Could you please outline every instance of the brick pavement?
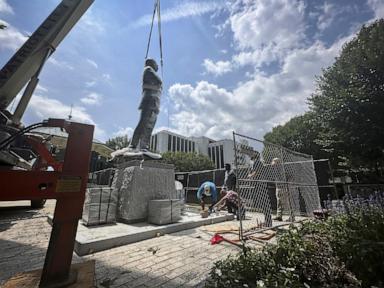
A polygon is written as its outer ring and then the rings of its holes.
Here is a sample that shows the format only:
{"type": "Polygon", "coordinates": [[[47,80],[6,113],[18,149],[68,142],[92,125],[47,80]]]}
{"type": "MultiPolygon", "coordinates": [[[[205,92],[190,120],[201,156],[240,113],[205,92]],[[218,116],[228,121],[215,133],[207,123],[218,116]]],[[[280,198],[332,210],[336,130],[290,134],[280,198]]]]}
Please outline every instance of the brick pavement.
{"type": "MultiPolygon", "coordinates": [[[[96,260],[95,286],[100,287],[202,287],[213,262],[223,258],[232,253],[236,253],[239,249],[229,244],[221,244],[212,246],[208,243],[211,235],[197,228],[166,235],[81,257],[74,254],[73,262],[79,262],[92,259],[96,260]]],[[[49,239],[51,228],[46,219],[46,215],[54,205],[49,202],[46,208],[42,210],[18,209],[6,209],[0,208],[0,285],[7,279],[16,273],[40,268],[42,267],[49,239]]]]}

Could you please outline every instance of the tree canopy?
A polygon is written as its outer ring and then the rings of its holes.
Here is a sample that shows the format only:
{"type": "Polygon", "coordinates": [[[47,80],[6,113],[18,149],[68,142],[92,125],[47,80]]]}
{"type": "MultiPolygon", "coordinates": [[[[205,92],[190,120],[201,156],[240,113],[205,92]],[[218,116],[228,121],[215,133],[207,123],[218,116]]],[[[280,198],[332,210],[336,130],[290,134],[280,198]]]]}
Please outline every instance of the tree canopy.
{"type": "Polygon", "coordinates": [[[209,157],[204,155],[195,153],[175,152],[166,152],[161,154],[163,158],[162,162],[175,165],[175,172],[183,172],[196,171],[216,169],[213,163],[209,157]]]}
{"type": "Polygon", "coordinates": [[[354,39],[344,45],[340,54],[335,60],[334,64],[324,70],[322,75],[317,78],[317,90],[308,98],[310,111],[301,116],[294,117],[284,125],[277,126],[264,136],[265,140],[275,143],[300,152],[311,154],[316,158],[327,157],[334,160],[334,165],[342,158],[351,168],[372,168],[383,167],[384,155],[384,51],[384,19],[380,19],[368,26],[363,26],[354,39]]]}
{"type": "Polygon", "coordinates": [[[343,47],[342,52],[333,65],[323,71],[323,75],[318,78],[318,89],[309,99],[310,107],[323,131],[319,136],[319,142],[322,146],[345,156],[352,166],[369,166],[376,165],[378,161],[383,161],[384,141],[384,51],[384,19],[380,19],[369,26],[363,26],[357,36],[343,47]]]}
{"type": "Polygon", "coordinates": [[[113,138],[111,138],[106,141],[106,145],[112,149],[116,150],[124,148],[128,146],[130,142],[128,138],[128,135],[124,135],[122,136],[117,136],[113,138]]]}
{"type": "Polygon", "coordinates": [[[285,124],[274,127],[271,132],[269,132],[264,135],[264,139],[269,142],[281,145],[287,148],[303,153],[312,155],[317,159],[329,156],[325,151],[323,151],[321,146],[316,142],[319,134],[319,125],[317,125],[316,120],[312,112],[308,112],[303,115],[294,117],[285,124]]]}

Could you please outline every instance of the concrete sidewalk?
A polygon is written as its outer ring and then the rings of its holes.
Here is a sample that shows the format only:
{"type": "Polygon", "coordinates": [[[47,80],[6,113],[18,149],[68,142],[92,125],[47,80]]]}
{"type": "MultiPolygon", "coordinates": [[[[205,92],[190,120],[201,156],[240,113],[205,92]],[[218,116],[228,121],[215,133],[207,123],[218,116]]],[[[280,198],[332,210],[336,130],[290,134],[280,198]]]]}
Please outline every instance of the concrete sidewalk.
{"type": "MultiPolygon", "coordinates": [[[[217,260],[225,258],[227,255],[238,252],[239,248],[226,243],[211,246],[209,241],[213,233],[209,233],[199,228],[195,228],[154,238],[81,257],[74,254],[73,262],[79,262],[92,259],[96,260],[96,272],[95,287],[202,287],[212,265],[217,260]]],[[[2,208],[0,204],[0,286],[8,278],[19,272],[42,268],[50,234],[51,228],[47,221],[47,214],[52,212],[54,207],[54,201],[48,201],[44,209],[40,210],[32,210],[26,205],[30,203],[20,203],[25,207],[21,209],[13,208],[2,208]]]]}

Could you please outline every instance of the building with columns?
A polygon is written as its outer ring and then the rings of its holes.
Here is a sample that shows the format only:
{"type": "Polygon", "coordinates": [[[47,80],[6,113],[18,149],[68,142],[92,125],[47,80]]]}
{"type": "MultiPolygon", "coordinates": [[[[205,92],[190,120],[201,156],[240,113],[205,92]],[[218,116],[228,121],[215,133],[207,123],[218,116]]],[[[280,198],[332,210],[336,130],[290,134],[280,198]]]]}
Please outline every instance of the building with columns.
{"type": "Polygon", "coordinates": [[[212,160],[218,170],[219,169],[224,168],[225,163],[234,164],[234,149],[233,140],[227,139],[219,140],[217,141],[204,136],[198,137],[188,137],[165,130],[163,130],[151,136],[150,150],[160,153],[167,152],[175,152],[198,153],[208,156],[212,160]]]}

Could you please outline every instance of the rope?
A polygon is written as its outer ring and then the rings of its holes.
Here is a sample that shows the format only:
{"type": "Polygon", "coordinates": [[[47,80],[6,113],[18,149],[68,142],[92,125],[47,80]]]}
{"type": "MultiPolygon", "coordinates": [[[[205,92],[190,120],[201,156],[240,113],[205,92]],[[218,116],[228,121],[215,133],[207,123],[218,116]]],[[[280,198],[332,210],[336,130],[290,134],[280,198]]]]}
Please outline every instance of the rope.
{"type": "MultiPolygon", "coordinates": [[[[164,84],[163,60],[163,52],[162,43],[161,22],[161,15],[160,0],[155,0],[154,3],[154,7],[153,11],[151,24],[150,29],[147,46],[145,58],[146,59],[148,58],[148,54],[149,52],[152,34],[155,17],[156,11],[157,13],[158,26],[159,42],[160,58],[161,78],[164,84]]],[[[169,108],[170,110],[169,104],[169,100],[168,98],[167,105],[167,112],[168,116],[167,125],[169,129],[169,108]]]]}
{"type": "Polygon", "coordinates": [[[154,19],[155,15],[157,10],[158,0],[155,0],[154,7],[154,8],[151,24],[149,36],[147,46],[146,54],[145,59],[149,56],[148,55],[151,39],[153,27],[154,19]]]}
{"type": "Polygon", "coordinates": [[[162,78],[163,80],[163,57],[162,40],[161,25],[161,21],[160,4],[160,0],[157,0],[158,6],[157,4],[158,18],[158,29],[159,39],[160,57],[160,62],[162,78]]]}

